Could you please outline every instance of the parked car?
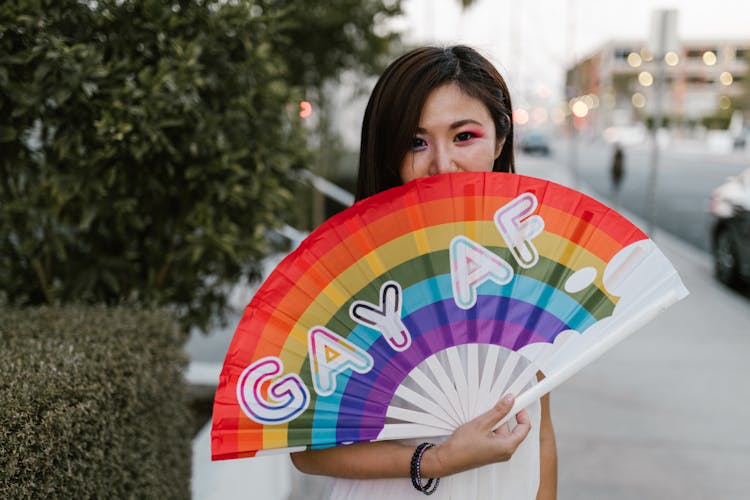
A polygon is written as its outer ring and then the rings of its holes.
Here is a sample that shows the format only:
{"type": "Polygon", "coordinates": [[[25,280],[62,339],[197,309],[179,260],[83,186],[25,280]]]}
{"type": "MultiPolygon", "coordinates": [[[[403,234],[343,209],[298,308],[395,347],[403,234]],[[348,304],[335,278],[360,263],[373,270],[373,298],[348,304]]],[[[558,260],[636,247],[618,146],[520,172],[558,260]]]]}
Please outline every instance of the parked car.
{"type": "Polygon", "coordinates": [[[720,281],[730,286],[736,287],[744,283],[750,283],[750,167],[740,174],[729,178],[712,192],[710,207],[713,218],[711,237],[715,274],[720,281]]]}
{"type": "Polygon", "coordinates": [[[531,154],[539,154],[547,157],[550,153],[550,148],[547,136],[539,132],[531,132],[523,138],[521,142],[521,149],[524,153],[531,154]]]}

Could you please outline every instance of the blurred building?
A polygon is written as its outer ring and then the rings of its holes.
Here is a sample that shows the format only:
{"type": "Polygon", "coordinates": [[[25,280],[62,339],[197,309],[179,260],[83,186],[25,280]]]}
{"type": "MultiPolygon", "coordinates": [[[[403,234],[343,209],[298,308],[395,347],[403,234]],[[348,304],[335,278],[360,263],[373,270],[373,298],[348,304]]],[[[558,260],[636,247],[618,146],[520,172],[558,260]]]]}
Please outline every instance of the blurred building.
{"type": "MultiPolygon", "coordinates": [[[[683,40],[680,49],[665,56],[664,71],[665,75],[662,104],[663,113],[669,127],[686,133],[715,119],[727,118],[733,110],[746,108],[750,99],[750,39],[733,41],[683,40]]],[[[598,134],[610,127],[630,127],[648,122],[654,116],[657,63],[644,47],[645,41],[619,41],[609,42],[568,70],[566,76],[566,95],[570,102],[570,107],[580,122],[578,127],[598,134]]]]}

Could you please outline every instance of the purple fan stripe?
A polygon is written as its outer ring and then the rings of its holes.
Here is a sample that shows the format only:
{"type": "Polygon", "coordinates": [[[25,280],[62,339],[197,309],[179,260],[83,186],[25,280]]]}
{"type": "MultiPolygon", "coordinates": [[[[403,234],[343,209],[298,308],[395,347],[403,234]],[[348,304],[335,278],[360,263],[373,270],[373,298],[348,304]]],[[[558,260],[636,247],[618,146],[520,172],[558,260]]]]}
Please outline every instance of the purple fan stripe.
{"type": "Polygon", "coordinates": [[[366,374],[352,373],[340,402],[337,430],[337,442],[374,440],[384,425],[387,407],[397,387],[414,367],[431,355],[450,346],[468,343],[491,343],[515,350],[534,342],[550,342],[562,331],[569,327],[553,315],[531,304],[506,297],[479,295],[476,306],[468,310],[459,309],[452,299],[434,303],[415,311],[402,319],[412,336],[412,344],[408,350],[399,353],[391,349],[381,337],[367,351],[373,356],[376,369],[366,374]]]}

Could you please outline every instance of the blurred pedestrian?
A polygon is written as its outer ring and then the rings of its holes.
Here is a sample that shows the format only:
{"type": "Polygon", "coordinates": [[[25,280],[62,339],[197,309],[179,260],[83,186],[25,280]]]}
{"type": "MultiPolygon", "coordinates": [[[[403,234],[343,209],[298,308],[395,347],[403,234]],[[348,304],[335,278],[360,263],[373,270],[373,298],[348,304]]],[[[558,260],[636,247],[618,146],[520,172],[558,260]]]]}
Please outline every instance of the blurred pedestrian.
{"type": "MultiPolygon", "coordinates": [[[[445,48],[425,47],[416,49],[400,57],[387,68],[376,84],[365,112],[362,131],[357,197],[361,199],[420,177],[462,171],[514,172],[512,106],[506,83],[489,61],[473,49],[464,45],[445,48]]],[[[517,500],[552,499],[556,497],[557,463],[554,433],[550,416],[548,395],[515,415],[516,425],[512,428],[506,424],[493,431],[493,426],[512,410],[514,395],[506,395],[487,412],[457,428],[447,439],[433,439],[431,444],[417,440],[381,441],[292,453],[292,460],[299,470],[306,473],[331,476],[330,498],[351,500],[377,498],[397,499],[416,498],[435,492],[434,498],[511,498],[517,500]],[[423,484],[422,478],[433,478],[423,484]]]]}
{"type": "Polygon", "coordinates": [[[615,147],[611,168],[611,176],[613,200],[615,205],[619,204],[620,189],[624,175],[624,153],[621,146],[618,142],[615,147]]]}

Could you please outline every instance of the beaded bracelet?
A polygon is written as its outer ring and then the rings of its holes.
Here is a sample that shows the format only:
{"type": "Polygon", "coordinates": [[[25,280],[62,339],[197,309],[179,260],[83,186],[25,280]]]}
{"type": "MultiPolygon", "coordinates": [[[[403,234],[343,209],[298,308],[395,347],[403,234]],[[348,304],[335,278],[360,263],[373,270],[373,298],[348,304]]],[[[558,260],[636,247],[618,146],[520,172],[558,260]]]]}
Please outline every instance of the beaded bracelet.
{"type": "Polygon", "coordinates": [[[436,445],[426,442],[418,445],[411,459],[410,472],[411,480],[414,488],[426,495],[431,495],[437,489],[440,479],[441,478],[430,478],[423,486],[422,481],[420,466],[421,468],[421,460],[423,455],[426,450],[436,445]]]}

